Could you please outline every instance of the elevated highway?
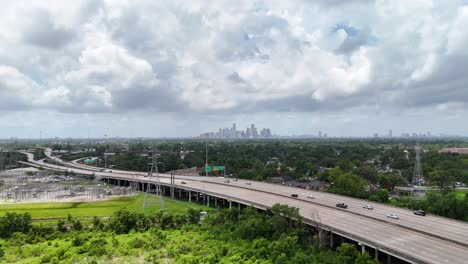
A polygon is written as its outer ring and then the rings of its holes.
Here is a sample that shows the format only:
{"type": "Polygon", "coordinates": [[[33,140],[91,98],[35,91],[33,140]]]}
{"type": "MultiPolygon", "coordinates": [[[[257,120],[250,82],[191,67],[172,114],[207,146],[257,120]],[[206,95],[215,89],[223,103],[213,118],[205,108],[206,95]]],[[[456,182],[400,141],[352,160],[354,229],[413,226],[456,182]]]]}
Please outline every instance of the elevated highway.
{"type": "MultiPolygon", "coordinates": [[[[232,181],[225,183],[223,178],[194,176],[177,176],[174,186],[180,197],[190,200],[202,197],[209,203],[220,203],[239,206],[243,205],[252,206],[262,209],[266,209],[277,203],[285,204],[299,208],[306,224],[319,228],[319,235],[327,238],[328,244],[333,246],[336,241],[342,237],[355,241],[364,249],[371,248],[378,258],[379,254],[386,254],[393,262],[397,259],[412,263],[467,263],[468,257],[468,223],[431,215],[423,217],[415,215],[409,210],[333,194],[312,191],[261,182],[250,181],[251,185],[247,185],[245,180],[232,181]],[[348,205],[348,209],[342,209],[334,207],[337,202],[343,202],[348,205]],[[385,216],[389,213],[397,213],[401,219],[391,219],[385,216]],[[361,208],[367,204],[371,204],[375,210],[369,210],[361,208]],[[298,198],[293,198],[290,194],[298,194],[298,198]]],[[[141,190],[154,187],[154,182],[149,182],[146,173],[114,170],[103,170],[71,162],[65,162],[55,158],[60,165],[53,165],[46,163],[42,160],[34,161],[32,154],[28,154],[29,164],[55,170],[72,170],[77,173],[86,174],[93,174],[108,182],[123,186],[127,186],[136,182],[141,190]]],[[[169,174],[160,174],[161,185],[165,186],[166,193],[170,185],[169,174]]]]}

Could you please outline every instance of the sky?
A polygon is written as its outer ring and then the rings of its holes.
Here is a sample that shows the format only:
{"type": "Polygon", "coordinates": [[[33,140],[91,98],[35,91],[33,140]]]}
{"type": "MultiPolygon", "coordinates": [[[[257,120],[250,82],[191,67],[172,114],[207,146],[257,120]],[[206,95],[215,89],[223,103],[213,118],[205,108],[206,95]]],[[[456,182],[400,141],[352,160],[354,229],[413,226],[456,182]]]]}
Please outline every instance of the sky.
{"type": "Polygon", "coordinates": [[[391,128],[395,136],[405,132],[468,135],[468,1],[454,0],[441,1],[421,0],[358,0],[354,1],[322,0],[311,1],[199,0],[148,1],[144,0],[92,0],[74,1],[52,0],[2,0],[0,12],[0,138],[95,137],[177,137],[194,136],[236,123],[238,128],[245,128],[254,122],[258,128],[269,127],[274,134],[287,135],[317,134],[319,130],[331,136],[367,136],[375,133],[386,134],[391,128]]]}

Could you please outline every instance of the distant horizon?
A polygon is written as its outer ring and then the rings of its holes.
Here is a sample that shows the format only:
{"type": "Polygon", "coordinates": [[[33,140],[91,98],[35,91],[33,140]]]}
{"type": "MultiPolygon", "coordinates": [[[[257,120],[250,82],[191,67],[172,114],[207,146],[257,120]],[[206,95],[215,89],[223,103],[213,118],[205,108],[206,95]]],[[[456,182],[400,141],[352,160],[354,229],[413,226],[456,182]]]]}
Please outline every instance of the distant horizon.
{"type": "Polygon", "coordinates": [[[162,139],[182,139],[204,141],[214,141],[218,140],[223,141],[265,141],[279,139],[316,139],[320,140],[335,139],[382,139],[386,140],[397,139],[413,139],[417,140],[432,139],[468,139],[468,136],[460,135],[442,135],[420,136],[403,136],[399,135],[390,137],[388,136],[381,136],[375,137],[371,135],[367,136],[334,136],[320,137],[313,135],[276,135],[268,138],[201,138],[200,136],[174,137],[167,136],[165,137],[155,137],[143,136],[123,137],[119,136],[109,137],[61,137],[39,138],[24,138],[18,137],[0,138],[0,143],[6,143],[13,140],[21,141],[23,140],[44,141],[48,141],[56,139],[61,140],[101,140],[124,139],[136,140],[141,139],[155,140],[162,139]]]}

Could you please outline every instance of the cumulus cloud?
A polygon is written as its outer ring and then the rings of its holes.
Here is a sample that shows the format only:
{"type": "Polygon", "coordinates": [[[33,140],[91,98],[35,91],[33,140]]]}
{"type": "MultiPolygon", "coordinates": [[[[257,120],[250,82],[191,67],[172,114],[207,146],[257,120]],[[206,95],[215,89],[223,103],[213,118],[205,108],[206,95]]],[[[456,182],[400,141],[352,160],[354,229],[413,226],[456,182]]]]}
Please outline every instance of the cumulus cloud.
{"type": "Polygon", "coordinates": [[[33,106],[32,101],[35,95],[41,91],[40,87],[31,79],[20,72],[15,68],[3,65],[0,65],[0,108],[3,110],[18,110],[26,108],[29,108],[33,106]]]}
{"type": "Polygon", "coordinates": [[[99,1],[75,1],[71,3],[51,0],[47,1],[6,1],[0,13],[0,99],[2,111],[17,111],[21,109],[43,109],[65,113],[83,113],[170,112],[193,115],[214,112],[226,114],[269,112],[285,112],[336,113],[362,107],[376,107],[389,113],[398,109],[415,109],[444,104],[444,109],[464,104],[468,98],[466,85],[468,78],[464,71],[468,66],[468,8],[457,1],[442,3],[434,1],[234,1],[99,1]]]}

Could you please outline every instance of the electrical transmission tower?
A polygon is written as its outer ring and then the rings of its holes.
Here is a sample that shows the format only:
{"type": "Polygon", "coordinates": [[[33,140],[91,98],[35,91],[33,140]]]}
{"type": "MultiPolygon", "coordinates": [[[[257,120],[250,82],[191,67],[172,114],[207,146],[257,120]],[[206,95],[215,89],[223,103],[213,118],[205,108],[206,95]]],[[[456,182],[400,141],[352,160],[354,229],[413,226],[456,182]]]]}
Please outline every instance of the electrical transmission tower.
{"type": "Polygon", "coordinates": [[[143,210],[146,210],[151,198],[151,194],[153,193],[157,196],[158,194],[160,197],[160,203],[161,207],[164,211],[165,205],[161,188],[159,173],[157,163],[156,155],[155,150],[152,154],[152,159],[151,168],[148,175],[148,182],[146,190],[145,198],[143,206],[143,210]],[[156,178],[154,183],[153,181],[153,171],[157,172],[156,173],[156,178]],[[151,188],[152,185],[154,185],[154,189],[151,188]]]}
{"type": "Polygon", "coordinates": [[[424,184],[425,183],[423,175],[423,173],[421,165],[420,151],[420,147],[418,144],[415,148],[416,153],[414,171],[412,180],[412,184],[416,186],[419,186],[424,184]]]}

